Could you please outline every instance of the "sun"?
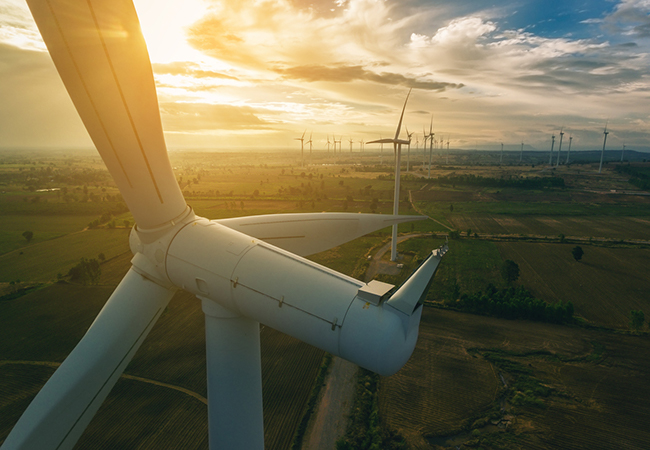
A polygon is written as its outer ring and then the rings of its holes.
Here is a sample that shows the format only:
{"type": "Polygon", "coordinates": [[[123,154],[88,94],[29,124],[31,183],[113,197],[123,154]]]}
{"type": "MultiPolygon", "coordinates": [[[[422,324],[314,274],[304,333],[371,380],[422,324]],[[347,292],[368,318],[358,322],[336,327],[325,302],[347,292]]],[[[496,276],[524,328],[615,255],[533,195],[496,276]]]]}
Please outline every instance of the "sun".
{"type": "Polygon", "coordinates": [[[206,57],[202,53],[193,48],[187,43],[186,34],[186,28],[201,19],[209,10],[208,2],[204,0],[133,0],[135,5],[152,63],[167,63],[175,61],[198,61],[206,57]]]}

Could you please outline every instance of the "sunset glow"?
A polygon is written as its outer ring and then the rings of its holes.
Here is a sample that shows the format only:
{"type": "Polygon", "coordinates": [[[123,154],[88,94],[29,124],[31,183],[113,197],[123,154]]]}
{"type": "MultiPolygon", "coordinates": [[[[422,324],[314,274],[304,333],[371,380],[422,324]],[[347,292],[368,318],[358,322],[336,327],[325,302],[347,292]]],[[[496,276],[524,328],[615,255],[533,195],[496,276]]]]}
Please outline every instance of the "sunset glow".
{"type": "MultiPolygon", "coordinates": [[[[294,138],[306,130],[314,133],[314,149],[326,149],[326,136],[335,134],[357,141],[390,134],[407,90],[413,88],[404,123],[419,134],[433,113],[435,132],[450,136],[452,148],[495,148],[502,143],[517,149],[521,142],[545,150],[561,127],[573,135],[575,149],[595,149],[602,140],[602,129],[608,119],[611,132],[608,144],[643,150],[650,148],[649,71],[650,4],[644,0],[543,2],[534,1],[498,2],[488,7],[469,1],[342,0],[313,2],[298,0],[217,1],[213,0],[135,0],[157,82],[161,114],[169,147],[219,149],[254,148],[295,148],[294,138]]],[[[58,147],[91,145],[48,56],[23,0],[8,0],[0,9],[0,116],[0,136],[3,147],[58,147]]]]}

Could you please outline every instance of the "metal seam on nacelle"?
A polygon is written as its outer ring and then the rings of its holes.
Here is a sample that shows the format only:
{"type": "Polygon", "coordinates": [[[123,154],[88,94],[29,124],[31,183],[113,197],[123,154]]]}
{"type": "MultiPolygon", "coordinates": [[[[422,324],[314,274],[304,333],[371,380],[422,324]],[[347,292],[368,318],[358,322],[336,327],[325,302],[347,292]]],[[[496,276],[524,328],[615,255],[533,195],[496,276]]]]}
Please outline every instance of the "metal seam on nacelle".
{"type": "Polygon", "coordinates": [[[320,272],[351,284],[360,288],[366,284],[349,276],[348,276],[335,271],[326,267],[305,259],[285,250],[281,249],[263,241],[261,241],[256,244],[260,247],[285,257],[288,256],[294,261],[298,263],[316,270],[320,271],[320,272]]]}
{"type": "MultiPolygon", "coordinates": [[[[332,319],[334,320],[329,320],[291,304],[287,302],[284,295],[279,299],[271,295],[257,290],[238,281],[236,286],[245,288],[251,291],[261,295],[277,302],[279,307],[285,306],[285,305],[313,317],[325,322],[331,325],[341,328],[343,324],[337,325],[337,318],[332,319]]],[[[235,281],[231,279],[231,283],[235,281]]]]}

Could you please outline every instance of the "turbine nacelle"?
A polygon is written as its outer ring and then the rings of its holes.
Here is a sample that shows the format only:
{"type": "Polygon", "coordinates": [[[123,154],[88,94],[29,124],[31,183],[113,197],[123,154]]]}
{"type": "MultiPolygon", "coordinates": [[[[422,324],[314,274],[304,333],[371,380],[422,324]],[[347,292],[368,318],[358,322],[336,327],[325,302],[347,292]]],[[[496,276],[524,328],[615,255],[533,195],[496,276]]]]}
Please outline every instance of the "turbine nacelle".
{"type": "Polygon", "coordinates": [[[390,375],[398,371],[408,360],[416,344],[421,310],[420,301],[425,294],[446,247],[435,251],[399,289],[389,284],[374,281],[367,284],[339,273],[270,244],[189,212],[182,220],[164,232],[133,229],[129,242],[135,254],[132,263],[137,272],[161,285],[180,287],[203,300],[209,300],[236,316],[243,316],[269,326],[382,375],[390,375]]]}

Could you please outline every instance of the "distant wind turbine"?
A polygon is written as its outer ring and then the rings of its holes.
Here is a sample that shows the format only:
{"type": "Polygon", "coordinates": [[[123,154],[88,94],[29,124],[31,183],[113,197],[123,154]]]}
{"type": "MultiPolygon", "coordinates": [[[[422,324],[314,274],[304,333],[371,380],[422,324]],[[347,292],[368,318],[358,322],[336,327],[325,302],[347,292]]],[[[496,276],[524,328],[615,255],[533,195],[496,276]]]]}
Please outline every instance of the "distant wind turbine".
{"type": "Polygon", "coordinates": [[[566,163],[564,164],[568,165],[570,160],[570,155],[571,145],[573,137],[570,134],[569,140],[569,144],[567,156],[566,163]]]}
{"type": "Polygon", "coordinates": [[[626,146],[624,141],[623,144],[622,149],[620,162],[623,162],[625,148],[626,146]]]}
{"type": "Polygon", "coordinates": [[[561,128],[560,135],[560,140],[558,149],[558,153],[556,163],[556,167],[560,166],[559,165],[561,152],[563,136],[565,133],[563,132],[563,128],[561,128]]]}
{"type": "Polygon", "coordinates": [[[350,137],[349,141],[350,147],[350,153],[352,153],[353,149],[353,141],[350,137]]]}
{"type": "Polygon", "coordinates": [[[502,142],[501,144],[500,161],[500,165],[502,164],[503,156],[503,151],[504,145],[502,142]]]}
{"type": "Polygon", "coordinates": [[[449,155],[450,135],[448,135],[447,144],[446,164],[448,165],[449,163],[449,155]]]}
{"type": "Polygon", "coordinates": [[[327,150],[329,154],[330,148],[330,143],[331,145],[329,138],[329,134],[327,137],[327,150]]]}
{"type": "Polygon", "coordinates": [[[555,136],[553,133],[552,138],[552,142],[550,155],[549,160],[549,166],[552,166],[553,151],[555,140],[555,136]]]}
{"type": "MultiPolygon", "coordinates": [[[[400,140],[399,137],[406,105],[411,92],[411,88],[407,95],[397,127],[394,139],[387,138],[368,142],[369,143],[377,143],[381,144],[386,143],[392,143],[394,148],[395,158],[395,188],[394,195],[393,214],[397,217],[399,210],[400,171],[401,155],[401,148],[402,144],[406,145],[410,145],[410,140],[400,140]]],[[[396,248],[397,242],[397,226],[393,226],[392,230],[391,253],[391,261],[397,261],[397,252],[396,248]]]]}
{"type": "Polygon", "coordinates": [[[520,154],[520,158],[519,162],[520,164],[522,163],[523,153],[524,143],[522,140],[520,154]]]}
{"type": "Polygon", "coordinates": [[[431,172],[432,154],[433,150],[434,138],[435,133],[433,133],[432,128],[433,114],[431,118],[430,129],[428,137],[430,141],[429,161],[428,168],[428,177],[430,180],[431,176],[431,172]]]}
{"type": "Polygon", "coordinates": [[[406,127],[406,131],[409,143],[407,149],[407,172],[409,172],[410,168],[410,147],[411,137],[414,133],[413,132],[411,133],[408,132],[408,127],[406,127]]]}
{"type": "Polygon", "coordinates": [[[311,165],[312,151],[312,132],[310,132],[310,136],[308,141],[307,142],[309,145],[309,153],[310,163],[311,165]]]}
{"type": "Polygon", "coordinates": [[[301,138],[296,138],[293,140],[299,140],[301,143],[301,165],[304,166],[304,138],[306,131],[307,130],[305,130],[302,135],[301,138]]]}
{"type": "Polygon", "coordinates": [[[606,126],[603,133],[604,133],[604,137],[603,148],[601,152],[600,164],[598,173],[600,174],[602,171],[603,160],[607,137],[609,133],[607,130],[607,124],[606,122],[606,126]]]}

